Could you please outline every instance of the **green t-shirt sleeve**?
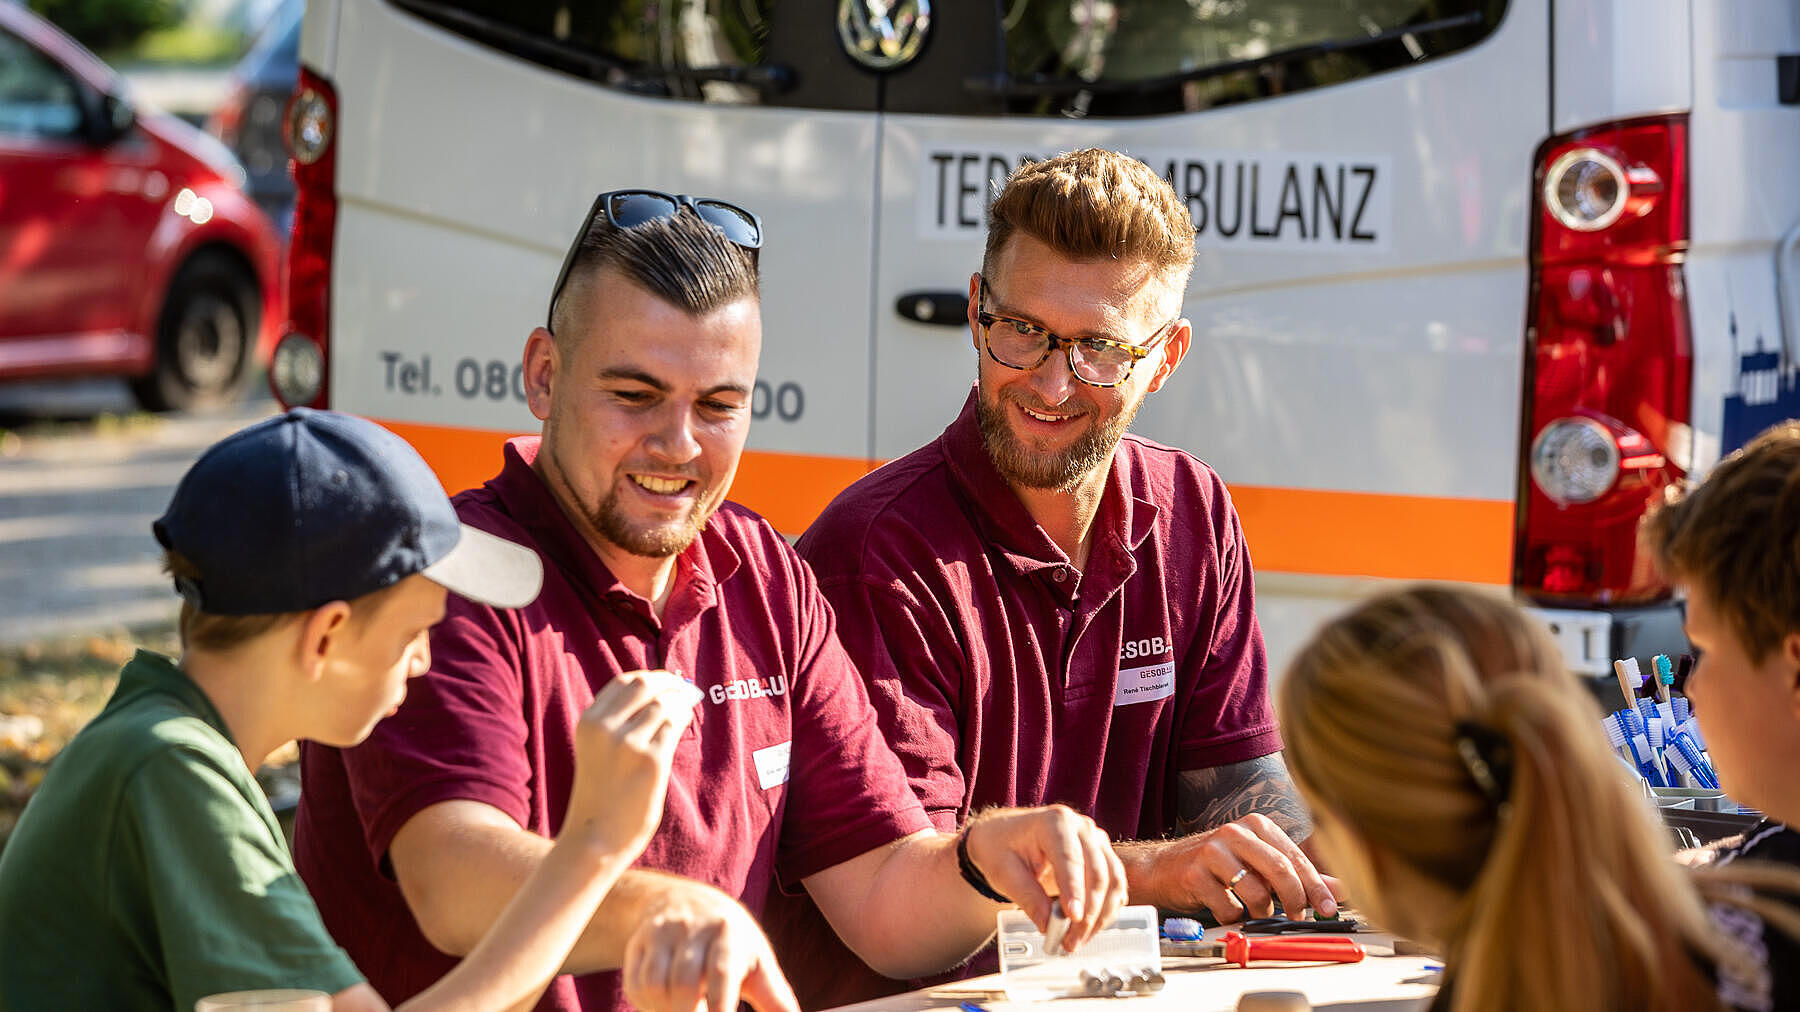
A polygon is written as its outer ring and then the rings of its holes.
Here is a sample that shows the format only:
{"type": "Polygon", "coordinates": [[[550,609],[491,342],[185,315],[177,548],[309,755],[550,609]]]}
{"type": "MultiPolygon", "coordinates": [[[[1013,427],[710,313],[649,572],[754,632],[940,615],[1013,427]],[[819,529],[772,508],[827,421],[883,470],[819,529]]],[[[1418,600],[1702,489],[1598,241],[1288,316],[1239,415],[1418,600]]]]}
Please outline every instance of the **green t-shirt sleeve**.
{"type": "Polygon", "coordinates": [[[122,795],[111,872],[121,918],[140,925],[147,964],[163,968],[175,1009],[191,1009],[198,998],[215,993],[264,988],[309,988],[333,994],[364,979],[346,953],[331,939],[312,899],[295,870],[285,842],[239,786],[256,789],[246,774],[237,782],[199,749],[169,748],[153,756],[133,776],[122,795]]]}

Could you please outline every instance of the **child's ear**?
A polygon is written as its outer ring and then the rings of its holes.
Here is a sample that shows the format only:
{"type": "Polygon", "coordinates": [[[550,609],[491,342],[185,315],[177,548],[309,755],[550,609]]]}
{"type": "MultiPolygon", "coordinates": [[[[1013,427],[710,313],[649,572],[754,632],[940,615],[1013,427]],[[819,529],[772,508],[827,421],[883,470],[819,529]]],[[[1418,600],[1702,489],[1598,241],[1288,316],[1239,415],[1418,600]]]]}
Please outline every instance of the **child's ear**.
{"type": "Polygon", "coordinates": [[[1783,639],[1779,648],[1790,684],[1789,689],[1792,699],[1796,716],[1800,718],[1800,632],[1789,632],[1783,639]]]}
{"type": "Polygon", "coordinates": [[[326,603],[307,614],[301,625],[301,637],[298,645],[300,665],[308,680],[316,680],[323,675],[325,663],[339,644],[348,626],[350,607],[347,602],[339,600],[326,603]]]}

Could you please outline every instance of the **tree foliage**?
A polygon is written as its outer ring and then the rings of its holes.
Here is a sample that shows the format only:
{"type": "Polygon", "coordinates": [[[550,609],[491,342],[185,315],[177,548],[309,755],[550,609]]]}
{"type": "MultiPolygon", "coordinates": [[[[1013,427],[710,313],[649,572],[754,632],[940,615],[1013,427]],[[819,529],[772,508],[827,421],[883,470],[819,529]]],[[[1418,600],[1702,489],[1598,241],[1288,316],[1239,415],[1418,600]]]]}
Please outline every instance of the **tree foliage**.
{"type": "Polygon", "coordinates": [[[185,6],[184,0],[28,0],[28,6],[91,49],[99,51],[115,50],[132,44],[149,31],[175,26],[181,20],[185,6]]]}

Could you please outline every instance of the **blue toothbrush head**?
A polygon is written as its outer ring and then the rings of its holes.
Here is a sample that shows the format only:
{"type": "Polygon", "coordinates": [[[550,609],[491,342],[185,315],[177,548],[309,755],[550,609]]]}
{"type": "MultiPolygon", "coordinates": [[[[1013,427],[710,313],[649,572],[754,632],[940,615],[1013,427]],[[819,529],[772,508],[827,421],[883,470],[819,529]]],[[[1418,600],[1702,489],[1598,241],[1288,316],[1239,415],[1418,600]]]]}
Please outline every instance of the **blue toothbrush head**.
{"type": "Polygon", "coordinates": [[[1668,655],[1655,655],[1654,664],[1658,679],[1662,684],[1672,686],[1675,680],[1673,665],[1668,655]]]}
{"type": "Polygon", "coordinates": [[[1164,937],[1174,940],[1196,940],[1203,937],[1204,931],[1198,921],[1190,918],[1171,917],[1164,920],[1162,930],[1164,937]]]}
{"type": "Polygon", "coordinates": [[[1602,718],[1603,730],[1613,748],[1618,749],[1624,748],[1626,744],[1625,734],[1618,713],[1613,713],[1602,718]]]}

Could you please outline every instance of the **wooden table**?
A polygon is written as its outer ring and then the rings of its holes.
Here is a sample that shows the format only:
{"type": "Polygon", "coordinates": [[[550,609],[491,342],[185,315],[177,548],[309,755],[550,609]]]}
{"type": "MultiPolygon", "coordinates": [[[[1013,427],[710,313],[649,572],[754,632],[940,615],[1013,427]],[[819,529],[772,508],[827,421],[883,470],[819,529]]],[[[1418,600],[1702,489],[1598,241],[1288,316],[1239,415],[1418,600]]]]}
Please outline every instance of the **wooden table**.
{"type": "MultiPolygon", "coordinates": [[[[1155,995],[1118,998],[1060,998],[1052,1002],[1015,1002],[1007,1000],[1000,975],[996,974],[848,1006],[842,1012],[922,1012],[957,1009],[960,1002],[972,1002],[994,1012],[1010,1012],[1035,1006],[1060,1012],[1234,1012],[1242,994],[1259,991],[1296,991],[1306,994],[1314,1009],[1335,1012],[1420,1012],[1437,991],[1436,956],[1394,956],[1392,934],[1361,932],[1354,936],[1367,952],[1365,960],[1351,964],[1304,964],[1260,962],[1242,969],[1219,960],[1188,957],[1164,957],[1165,988],[1155,995]]],[[[1208,930],[1207,939],[1216,939],[1224,929],[1208,930]]]]}

